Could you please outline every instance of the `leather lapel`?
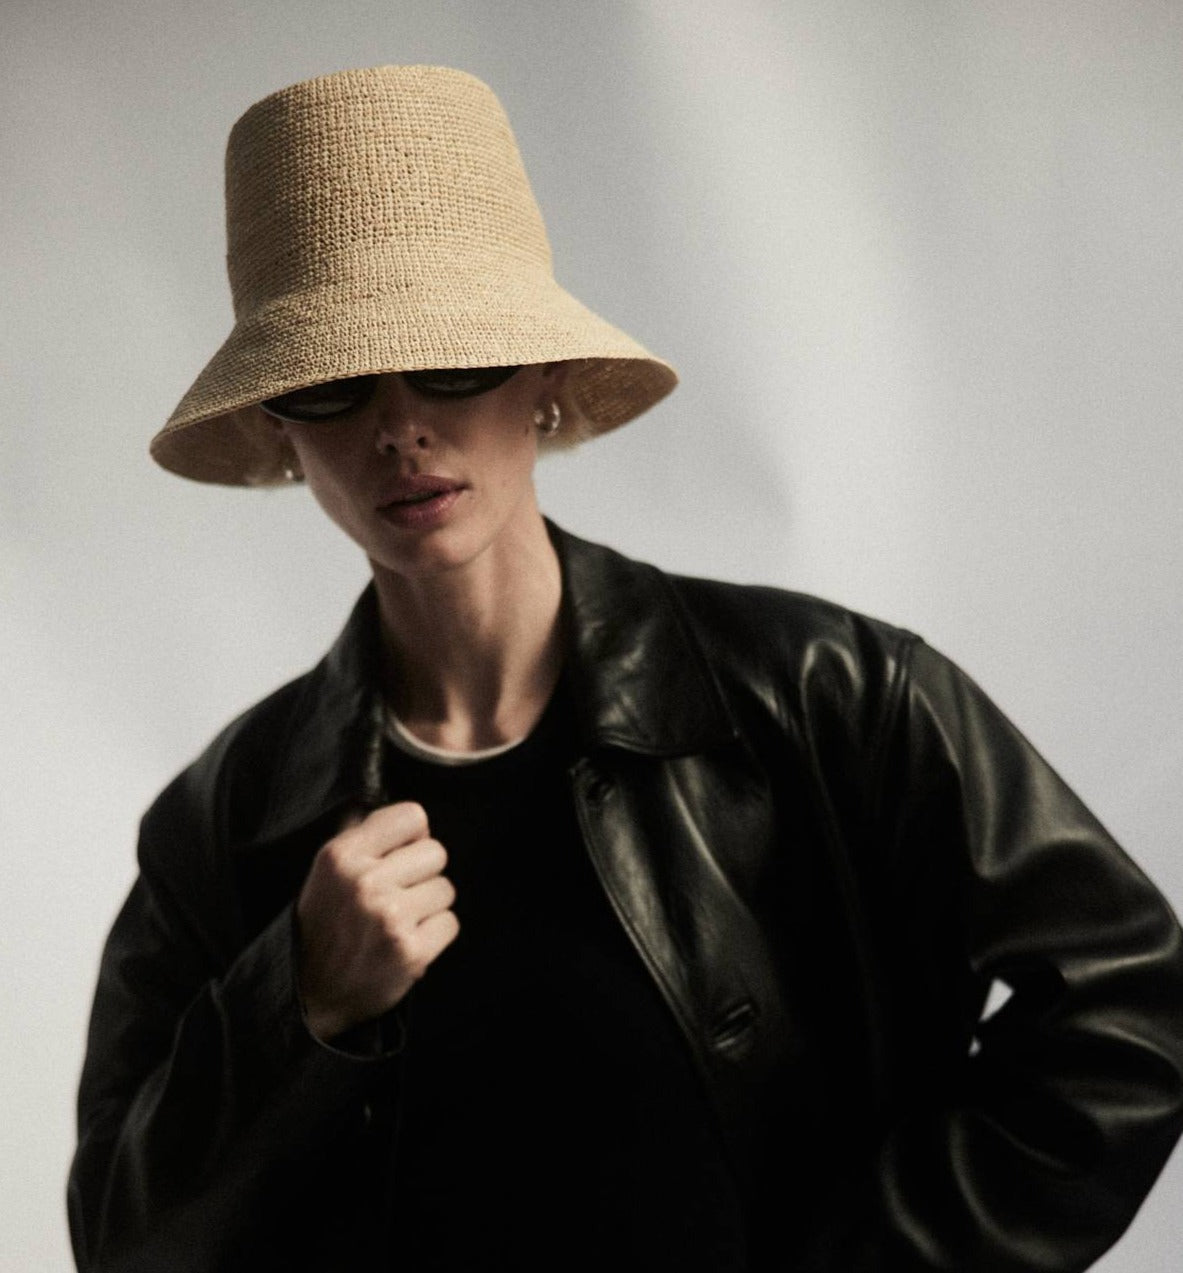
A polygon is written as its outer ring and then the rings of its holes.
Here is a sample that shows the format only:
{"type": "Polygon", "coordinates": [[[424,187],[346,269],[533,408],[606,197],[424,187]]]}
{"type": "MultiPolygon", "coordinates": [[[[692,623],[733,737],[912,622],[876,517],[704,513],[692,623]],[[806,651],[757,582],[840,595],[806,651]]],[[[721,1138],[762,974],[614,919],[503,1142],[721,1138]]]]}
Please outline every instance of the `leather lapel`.
{"type": "Polygon", "coordinates": [[[691,754],[734,739],[737,732],[667,577],[659,570],[565,532],[548,520],[546,525],[561,562],[569,670],[586,742],[614,745],[648,755],[666,756],[691,754]]]}

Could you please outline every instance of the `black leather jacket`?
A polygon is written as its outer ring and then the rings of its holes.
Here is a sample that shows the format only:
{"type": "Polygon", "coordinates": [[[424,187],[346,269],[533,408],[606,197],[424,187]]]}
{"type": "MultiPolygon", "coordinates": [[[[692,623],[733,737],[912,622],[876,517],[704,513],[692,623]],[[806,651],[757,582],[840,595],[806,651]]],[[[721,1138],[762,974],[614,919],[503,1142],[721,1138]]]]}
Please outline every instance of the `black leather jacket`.
{"type": "MultiPolygon", "coordinates": [[[[966,676],[914,636],[815,599],[771,589],[670,576],[549,527],[563,566],[566,635],[583,748],[570,780],[587,849],[612,905],[679,1024],[712,1097],[739,1173],[757,1164],[758,1221],[769,1269],[981,1272],[1085,1269],[1126,1227],[1183,1127],[1183,951],[1170,908],[1060,780],[966,676]],[[1014,990],[1002,1010],[978,1024],[993,979],[1014,990]]],[[[291,900],[311,859],[346,807],[364,797],[367,748],[372,744],[374,605],[368,593],[325,661],[236,720],[158,799],[142,821],[139,877],[113,928],[103,958],[79,1099],[79,1144],[68,1187],[72,1236],[81,1269],[166,1270],[392,1268],[382,1222],[393,1185],[401,1044],[396,1011],[385,1041],[320,1045],[305,1030],[293,985],[291,900]]]]}

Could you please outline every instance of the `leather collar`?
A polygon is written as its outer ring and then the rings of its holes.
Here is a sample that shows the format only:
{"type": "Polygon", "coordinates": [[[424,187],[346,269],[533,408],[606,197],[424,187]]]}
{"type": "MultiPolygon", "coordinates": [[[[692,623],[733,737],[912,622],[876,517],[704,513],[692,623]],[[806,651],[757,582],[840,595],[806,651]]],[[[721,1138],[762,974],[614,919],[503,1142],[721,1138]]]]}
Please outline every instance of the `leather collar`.
{"type": "MultiPolygon", "coordinates": [[[[675,756],[699,752],[732,740],[737,732],[668,577],[658,569],[567,533],[547,519],[546,525],[562,571],[565,664],[578,714],[577,727],[586,748],[615,747],[650,756],[675,756]]],[[[323,660],[306,676],[287,733],[278,747],[268,802],[257,840],[273,841],[301,829],[330,810],[362,800],[367,749],[372,744],[378,679],[379,631],[376,594],[372,583],[359,599],[343,631],[323,660]]]]}

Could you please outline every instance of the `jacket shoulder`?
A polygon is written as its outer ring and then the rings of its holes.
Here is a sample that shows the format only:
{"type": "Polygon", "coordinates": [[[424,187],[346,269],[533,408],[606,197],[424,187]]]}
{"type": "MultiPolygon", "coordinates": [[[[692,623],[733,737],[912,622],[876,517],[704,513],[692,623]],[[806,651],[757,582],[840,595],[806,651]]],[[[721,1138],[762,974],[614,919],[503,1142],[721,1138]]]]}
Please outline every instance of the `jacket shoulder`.
{"type": "Polygon", "coordinates": [[[655,736],[672,750],[748,731],[774,739],[803,738],[828,725],[828,735],[861,747],[877,736],[899,694],[917,638],[911,633],[821,598],[763,584],[742,584],[670,572],[552,528],[590,636],[585,643],[588,658],[616,668],[597,708],[611,724],[618,725],[616,701],[623,697],[632,711],[644,711],[648,733],[637,735],[637,745],[652,745],[655,736]]]}
{"type": "Polygon", "coordinates": [[[810,756],[837,781],[848,783],[859,773],[871,789],[877,782],[887,738],[907,694],[917,648],[927,648],[916,634],[823,598],[766,585],[732,583],[673,574],[667,578],[689,628],[739,729],[777,755],[785,745],[797,756],[810,756]]]}
{"type": "Polygon", "coordinates": [[[872,675],[893,679],[921,640],[915,633],[817,596],[768,585],[737,583],[669,573],[665,577],[693,632],[712,662],[745,663],[754,671],[764,670],[782,676],[791,669],[849,681],[872,675]]]}

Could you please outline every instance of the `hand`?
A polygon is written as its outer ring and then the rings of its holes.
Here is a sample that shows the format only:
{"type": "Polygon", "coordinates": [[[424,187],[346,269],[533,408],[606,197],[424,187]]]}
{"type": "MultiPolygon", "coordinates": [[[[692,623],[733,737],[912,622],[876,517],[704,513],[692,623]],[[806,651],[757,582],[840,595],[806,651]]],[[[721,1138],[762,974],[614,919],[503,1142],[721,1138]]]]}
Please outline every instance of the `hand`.
{"type": "Polygon", "coordinates": [[[306,1019],[313,1034],[326,1041],[353,1025],[377,1017],[398,1003],[457,934],[460,926],[451,908],[456,896],[452,884],[441,874],[448,858],[442,844],[431,838],[425,809],[411,801],[384,806],[346,827],[318,851],[295,908],[300,940],[298,978],[306,1019]]]}

